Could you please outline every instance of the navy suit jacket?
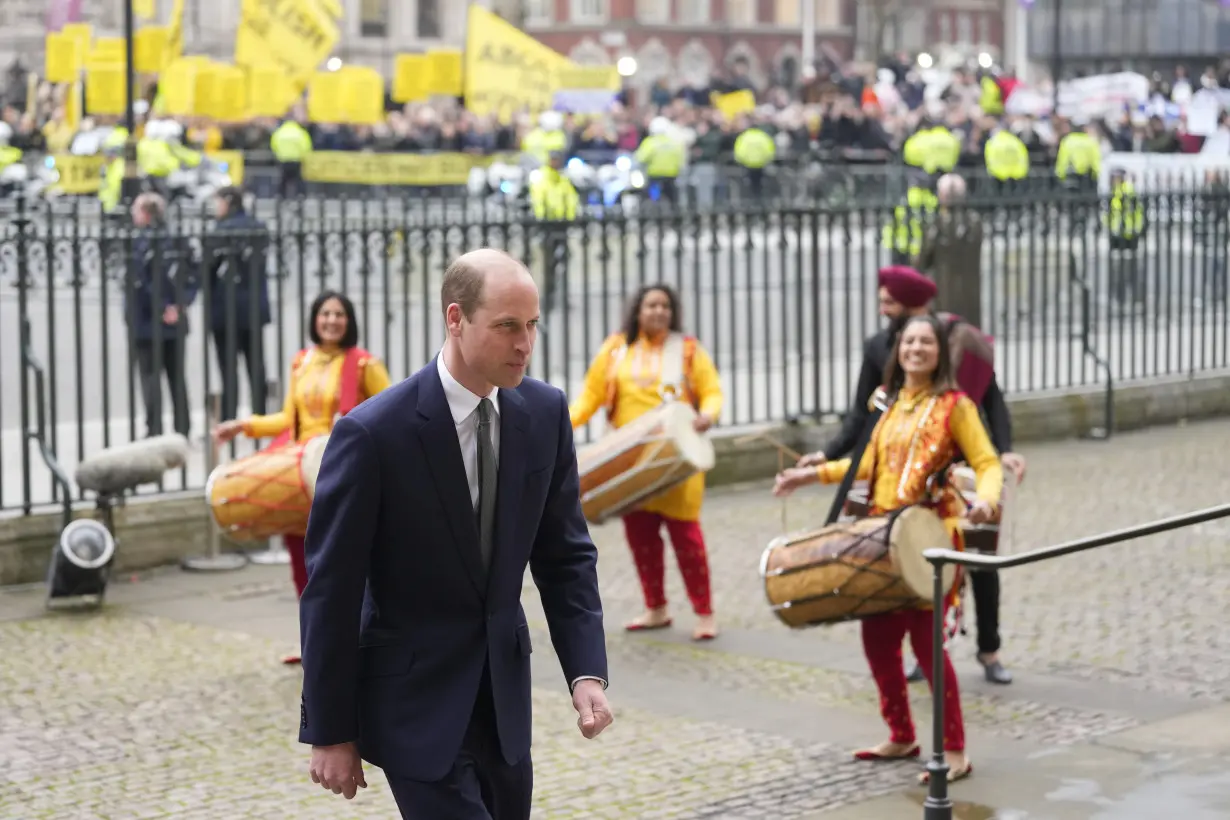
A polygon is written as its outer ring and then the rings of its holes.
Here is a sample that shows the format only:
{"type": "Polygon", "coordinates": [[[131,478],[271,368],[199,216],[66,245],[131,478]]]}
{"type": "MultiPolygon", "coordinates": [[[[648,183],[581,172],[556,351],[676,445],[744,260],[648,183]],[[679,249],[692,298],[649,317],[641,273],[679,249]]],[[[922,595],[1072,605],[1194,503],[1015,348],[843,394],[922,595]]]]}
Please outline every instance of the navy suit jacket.
{"type": "Polygon", "coordinates": [[[574,441],[565,395],[558,389],[532,379],[498,393],[501,428],[495,542],[489,572],[482,565],[477,522],[453,420],[434,361],[415,375],[369,399],[336,423],[324,454],[306,534],[308,581],[300,602],[303,684],[299,741],[319,746],[356,741],[364,759],[394,775],[427,782],[442,778],[452,768],[469,722],[485,665],[489,669],[502,756],[511,765],[525,758],[531,744],[530,635],[520,598],[527,564],[539,589],[550,632],[567,683],[583,675],[609,679],[596,568],[597,554],[581,511],[574,441]]]}

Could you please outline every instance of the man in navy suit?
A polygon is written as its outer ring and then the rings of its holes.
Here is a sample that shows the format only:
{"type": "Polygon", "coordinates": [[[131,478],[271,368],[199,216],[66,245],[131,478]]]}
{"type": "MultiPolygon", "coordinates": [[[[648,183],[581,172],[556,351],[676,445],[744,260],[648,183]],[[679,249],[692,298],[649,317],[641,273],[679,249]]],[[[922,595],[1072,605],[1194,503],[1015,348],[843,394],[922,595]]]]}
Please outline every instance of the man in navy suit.
{"type": "Polygon", "coordinates": [[[312,745],[311,779],[350,799],[365,783],[361,759],[383,769],[403,817],[431,820],[529,820],[532,793],[530,635],[519,597],[527,564],[539,590],[551,635],[585,736],[592,739],[614,719],[605,695],[608,673],[594,546],[582,514],[574,443],[566,400],[561,390],[524,376],[540,320],[538,290],[525,267],[503,252],[486,249],[463,254],[446,271],[441,292],[448,337],[437,358],[410,378],[367,401],[337,421],[323,457],[306,538],[308,581],[300,602],[303,675],[300,741],[312,745]]]}

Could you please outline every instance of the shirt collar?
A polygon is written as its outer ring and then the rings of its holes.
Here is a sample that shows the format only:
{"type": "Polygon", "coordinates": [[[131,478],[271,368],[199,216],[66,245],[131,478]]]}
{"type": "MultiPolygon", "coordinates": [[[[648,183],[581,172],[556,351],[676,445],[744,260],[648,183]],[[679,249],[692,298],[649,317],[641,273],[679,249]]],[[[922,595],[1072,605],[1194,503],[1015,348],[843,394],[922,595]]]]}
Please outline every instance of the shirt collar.
{"type": "MultiPolygon", "coordinates": [[[[437,370],[450,411],[454,419],[455,424],[460,424],[470,416],[477,409],[482,397],[477,396],[458,382],[449,371],[445,362],[443,350],[437,355],[437,370]]],[[[499,415],[498,388],[493,387],[487,397],[491,400],[495,413],[499,415]]]]}

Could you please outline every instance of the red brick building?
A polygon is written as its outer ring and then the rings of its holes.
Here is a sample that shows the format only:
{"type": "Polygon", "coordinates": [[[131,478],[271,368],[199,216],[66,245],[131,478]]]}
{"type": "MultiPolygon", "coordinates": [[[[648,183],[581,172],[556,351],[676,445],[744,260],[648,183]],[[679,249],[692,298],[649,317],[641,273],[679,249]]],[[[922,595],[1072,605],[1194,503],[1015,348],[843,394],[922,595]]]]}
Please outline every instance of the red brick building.
{"type": "Polygon", "coordinates": [[[815,3],[815,53],[843,60],[857,56],[873,59],[879,56],[873,42],[876,28],[883,33],[884,50],[929,51],[947,44],[975,53],[986,50],[998,57],[1003,37],[1002,0],[934,0],[904,4],[898,12],[899,3],[850,0],[493,0],[494,8],[545,44],[581,64],[611,64],[628,55],[635,58],[639,68],[631,83],[642,87],[664,77],[672,85],[703,83],[740,59],[746,62],[751,78],[759,84],[770,80],[793,82],[801,69],[802,2],[815,3]],[[877,20],[875,8],[888,18],[877,20]]]}

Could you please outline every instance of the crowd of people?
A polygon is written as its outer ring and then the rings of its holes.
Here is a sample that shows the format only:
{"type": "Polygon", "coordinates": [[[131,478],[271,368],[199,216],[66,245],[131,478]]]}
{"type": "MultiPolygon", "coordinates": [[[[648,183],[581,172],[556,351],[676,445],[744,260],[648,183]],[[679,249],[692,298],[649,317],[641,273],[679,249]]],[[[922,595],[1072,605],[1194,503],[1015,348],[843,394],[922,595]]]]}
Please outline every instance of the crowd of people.
{"type": "MultiPolygon", "coordinates": [[[[1050,164],[1063,130],[1050,115],[1004,113],[1004,101],[1019,84],[1011,77],[971,67],[954,70],[939,83],[904,53],[882,61],[881,66],[836,65],[822,60],[805,70],[793,85],[756,85],[741,62],[707,86],[671,86],[664,78],[646,89],[622,93],[608,111],[591,116],[565,113],[563,127],[571,151],[634,151],[643,141],[655,116],[669,119],[697,163],[730,159],[737,135],[751,126],[763,130],[775,140],[777,161],[788,161],[817,151],[842,156],[849,161],[886,162],[895,156],[924,120],[940,123],[959,138],[964,165],[981,165],[982,147],[995,129],[1003,127],[1022,137],[1036,166],[1050,164]],[[711,93],[752,90],[756,107],[727,116],[711,104],[711,93]],[[988,99],[986,80],[992,79],[1001,99],[988,99]]],[[[516,114],[509,123],[468,112],[458,99],[389,106],[384,123],[360,126],[307,123],[301,108],[291,116],[304,124],[313,150],[396,152],[460,152],[482,154],[520,150],[526,135],[538,125],[531,113],[516,114]]],[[[112,117],[85,115],[78,124],[67,121],[66,86],[27,82],[24,70],[11,68],[3,92],[2,134],[10,147],[30,155],[99,150],[100,140],[78,139],[81,135],[123,123],[112,117]]],[[[1195,84],[1181,65],[1171,77],[1154,76],[1150,105],[1089,123],[1105,151],[1196,152],[1205,140],[1187,135],[1184,116],[1170,114],[1165,103],[1186,104],[1195,88],[1230,85],[1230,66],[1209,67],[1195,84]]],[[[181,118],[185,144],[200,150],[234,149],[267,156],[279,121],[261,117],[240,123],[214,123],[202,118],[181,118]]],[[[156,85],[149,86],[138,106],[142,119],[156,115],[156,85]]]]}

